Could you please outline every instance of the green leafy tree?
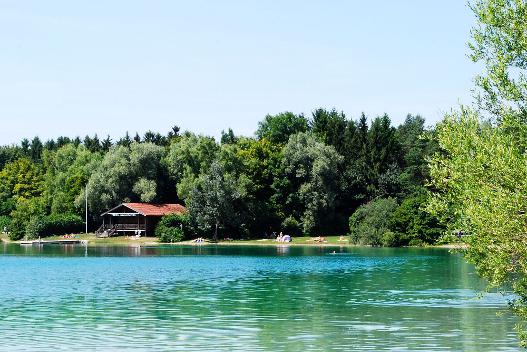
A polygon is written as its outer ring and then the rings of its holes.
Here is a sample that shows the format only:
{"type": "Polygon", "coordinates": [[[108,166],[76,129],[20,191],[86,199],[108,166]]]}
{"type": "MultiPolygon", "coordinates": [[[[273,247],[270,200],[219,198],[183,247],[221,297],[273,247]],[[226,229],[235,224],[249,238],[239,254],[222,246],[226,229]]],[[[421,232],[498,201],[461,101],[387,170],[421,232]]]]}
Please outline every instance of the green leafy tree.
{"type": "Polygon", "coordinates": [[[473,61],[482,64],[484,68],[484,72],[476,77],[476,84],[480,89],[477,97],[480,106],[491,113],[499,119],[513,111],[520,115],[523,120],[527,119],[527,78],[525,70],[527,69],[527,42],[526,38],[527,26],[527,2],[523,0],[475,0],[470,2],[470,6],[476,17],[477,23],[471,32],[472,40],[469,44],[471,51],[470,56],[473,61]]]}
{"type": "Polygon", "coordinates": [[[398,206],[397,201],[393,198],[379,198],[359,207],[349,219],[350,234],[352,242],[357,244],[377,246],[384,245],[392,245],[393,241],[392,236],[393,236],[391,219],[398,206]]]}
{"type": "MultiPolygon", "coordinates": [[[[165,175],[161,161],[164,156],[164,148],[150,143],[133,143],[130,148],[119,146],[111,149],[104,157],[97,168],[90,176],[87,187],[89,193],[88,200],[89,208],[97,215],[123,201],[145,201],[162,200],[161,195],[156,191],[161,183],[160,175],[165,175]]],[[[77,206],[83,207],[84,190],[77,199],[77,206]]]]}
{"type": "MultiPolygon", "coordinates": [[[[476,77],[478,106],[490,114],[492,123],[478,112],[466,109],[448,114],[436,129],[441,150],[433,158],[430,171],[434,193],[431,210],[449,224],[451,230],[468,232],[466,257],[476,266],[479,273],[488,280],[491,286],[511,288],[518,298],[510,304],[524,323],[527,318],[527,244],[525,240],[526,208],[526,159],[525,152],[527,145],[527,104],[527,43],[525,34],[527,30],[527,3],[522,0],[474,0],[469,3],[476,17],[476,25],[472,30],[471,59],[483,65],[483,73],[476,77]]],[[[521,344],[527,347],[527,335],[519,326],[521,344]]]]}
{"type": "Polygon", "coordinates": [[[266,138],[272,143],[283,144],[287,143],[290,136],[301,132],[306,132],[308,129],[308,120],[302,115],[296,115],[291,112],[284,112],[276,115],[267,115],[263,121],[259,122],[259,125],[256,134],[259,139],[266,138]]]}
{"type": "Polygon", "coordinates": [[[100,154],[91,152],[81,145],[66,144],[55,151],[45,151],[43,155],[44,168],[46,171],[44,177],[44,190],[43,195],[52,214],[77,213],[80,209],[75,204],[75,200],[80,197],[92,173],[98,166],[102,158],[100,154]]]}
{"type": "Polygon", "coordinates": [[[169,174],[176,184],[178,196],[183,200],[188,201],[192,190],[196,185],[200,176],[207,173],[213,161],[216,159],[219,147],[212,137],[198,136],[190,133],[186,133],[172,144],[164,161],[168,169],[169,174]]]}
{"type": "Polygon", "coordinates": [[[428,197],[424,190],[420,193],[418,193],[403,200],[401,204],[394,212],[392,218],[392,228],[394,235],[391,246],[411,245],[434,244],[445,231],[445,227],[441,225],[438,218],[426,211],[426,207],[428,204],[428,197]]]}
{"type": "Polygon", "coordinates": [[[185,214],[175,214],[164,216],[160,221],[156,227],[155,233],[161,242],[168,243],[179,242],[189,237],[191,233],[190,222],[189,216],[186,212],[185,214]]]}
{"type": "Polygon", "coordinates": [[[283,150],[283,175],[284,181],[282,187],[286,186],[282,195],[283,203],[283,213],[301,222],[304,233],[310,234],[323,229],[331,219],[335,205],[338,189],[338,167],[343,158],[331,147],[317,141],[312,135],[305,133],[300,133],[290,137],[289,141],[283,150]]]}
{"type": "Polygon", "coordinates": [[[190,217],[196,224],[199,229],[206,234],[213,233],[213,240],[218,241],[218,230],[243,225],[243,221],[236,206],[242,196],[233,178],[227,174],[222,166],[219,162],[215,161],[211,165],[209,173],[203,176],[200,181],[192,191],[188,208],[190,217]]]}
{"type": "MultiPolygon", "coordinates": [[[[498,126],[483,122],[474,111],[464,109],[460,112],[449,115],[436,127],[441,152],[436,153],[431,163],[431,179],[434,192],[430,208],[432,212],[443,219],[449,226],[450,231],[462,231],[469,235],[466,240],[469,245],[465,252],[466,258],[476,266],[479,274],[486,278],[491,286],[506,288],[510,287],[519,298],[513,302],[514,309],[523,318],[527,318],[527,243],[525,239],[527,204],[527,158],[525,152],[527,145],[527,126],[515,118],[505,117],[498,126]]],[[[521,338],[524,344],[526,336],[522,333],[521,338]]]]}
{"type": "Polygon", "coordinates": [[[220,162],[226,171],[235,178],[239,188],[244,190],[242,202],[248,230],[252,235],[262,235],[271,233],[279,227],[281,220],[278,214],[278,208],[274,200],[275,189],[273,187],[274,179],[279,176],[282,159],[281,146],[272,143],[265,138],[258,140],[251,138],[239,138],[235,144],[226,144],[222,145],[219,157],[220,162]]]}
{"type": "Polygon", "coordinates": [[[2,215],[8,215],[14,208],[16,202],[20,199],[29,199],[40,196],[43,190],[42,174],[40,168],[27,158],[21,158],[7,164],[0,173],[0,200],[2,215]]]}
{"type": "Polygon", "coordinates": [[[21,239],[29,234],[31,239],[34,230],[35,228],[37,232],[40,228],[40,221],[46,212],[44,199],[41,197],[35,197],[29,199],[23,198],[17,199],[16,209],[11,213],[12,217],[9,236],[11,240],[19,240],[21,239]]]}

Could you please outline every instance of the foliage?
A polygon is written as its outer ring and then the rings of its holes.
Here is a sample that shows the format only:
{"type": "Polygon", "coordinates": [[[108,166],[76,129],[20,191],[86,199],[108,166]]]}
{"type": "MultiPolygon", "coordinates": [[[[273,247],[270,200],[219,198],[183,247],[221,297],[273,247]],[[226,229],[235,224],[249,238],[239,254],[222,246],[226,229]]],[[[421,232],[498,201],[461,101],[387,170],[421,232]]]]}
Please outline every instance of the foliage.
{"type": "Polygon", "coordinates": [[[226,174],[224,168],[218,161],[214,161],[210,169],[209,173],[199,180],[198,185],[194,188],[192,192],[188,209],[191,218],[196,224],[198,228],[206,234],[213,234],[214,241],[218,239],[218,230],[232,227],[243,226],[243,220],[239,210],[236,206],[242,195],[234,180],[230,175],[226,174]]]}
{"type": "Polygon", "coordinates": [[[0,232],[4,232],[4,229],[7,229],[7,232],[9,232],[10,226],[12,220],[11,217],[3,215],[0,215],[0,232]]]}
{"type": "Polygon", "coordinates": [[[190,222],[188,214],[171,214],[163,217],[158,224],[155,229],[155,233],[161,242],[168,243],[179,242],[183,240],[188,238],[191,233],[190,230],[190,222]]]}
{"type": "MultiPolygon", "coordinates": [[[[151,201],[162,198],[157,191],[159,187],[159,175],[163,174],[163,167],[161,160],[165,154],[163,148],[150,143],[133,143],[130,147],[118,146],[111,149],[104,157],[97,168],[91,175],[88,182],[88,203],[90,208],[95,214],[99,214],[121,202],[147,200],[151,201]]],[[[77,200],[77,204],[82,207],[85,194],[82,191],[77,200]]]]}
{"type": "MultiPolygon", "coordinates": [[[[469,3],[477,21],[471,33],[470,54],[472,61],[482,64],[484,71],[475,78],[479,90],[476,98],[480,112],[464,108],[446,115],[444,119],[436,128],[439,149],[431,161],[430,171],[433,194],[429,209],[449,226],[449,233],[460,231],[470,234],[464,239],[469,245],[465,252],[466,258],[476,266],[478,273],[488,280],[490,286],[513,290],[517,298],[511,302],[511,306],[524,323],[527,317],[527,243],[525,236],[527,201],[526,161],[527,133],[527,40],[527,3],[523,0],[474,0],[469,3]],[[484,111],[490,114],[490,119],[483,115],[484,111]]],[[[527,346],[527,333],[519,326],[520,338],[523,347],[527,346]]]]}
{"type": "Polygon", "coordinates": [[[363,205],[357,209],[349,219],[351,241],[357,244],[379,246],[384,244],[391,245],[393,235],[386,233],[390,231],[391,225],[391,220],[394,213],[398,206],[396,200],[392,198],[380,198],[363,205]],[[383,238],[387,242],[383,244],[383,238]]]}
{"type": "Polygon", "coordinates": [[[282,223],[282,225],[283,233],[292,236],[300,236],[302,233],[301,223],[291,216],[288,216],[282,223]]]}
{"type": "Polygon", "coordinates": [[[480,90],[478,101],[480,106],[501,120],[503,114],[510,114],[512,110],[521,115],[524,121],[527,117],[527,78],[525,70],[527,69],[527,42],[526,38],[527,28],[527,3],[523,0],[474,0],[469,4],[477,19],[477,25],[471,30],[472,40],[469,44],[471,50],[470,57],[475,62],[481,63],[484,68],[484,73],[476,77],[476,82],[480,90]]]}
{"type": "Polygon", "coordinates": [[[325,223],[334,208],[338,190],[338,165],[343,160],[333,147],[317,142],[312,135],[305,133],[300,133],[292,136],[284,149],[283,169],[285,177],[288,181],[286,185],[288,189],[284,197],[284,214],[300,219],[304,233],[309,234],[324,228],[325,223]]]}
{"type": "Polygon", "coordinates": [[[278,144],[286,144],[290,136],[302,132],[306,132],[308,128],[308,120],[302,115],[296,115],[291,112],[285,112],[275,115],[267,115],[264,120],[260,122],[256,134],[259,139],[265,138],[269,140],[270,142],[278,144]]]}
{"type": "Polygon", "coordinates": [[[241,202],[243,202],[243,210],[248,232],[254,235],[263,235],[277,230],[280,226],[280,217],[277,212],[278,208],[274,197],[276,190],[272,185],[279,176],[282,159],[281,147],[264,138],[260,140],[249,138],[239,138],[236,144],[226,144],[222,145],[219,157],[220,162],[226,171],[234,178],[239,188],[243,189],[241,202]]]}
{"type": "Polygon", "coordinates": [[[405,199],[392,215],[392,229],[395,233],[397,238],[396,245],[407,245],[432,244],[436,242],[440,236],[444,233],[445,229],[439,222],[437,218],[425,210],[428,202],[428,198],[424,191],[405,199]]]}
{"type": "Polygon", "coordinates": [[[9,236],[11,240],[18,240],[22,238],[26,235],[28,225],[30,221],[34,218],[42,218],[45,214],[45,203],[43,197],[37,197],[29,199],[21,198],[17,201],[16,209],[12,213],[12,221],[10,225],[10,231],[9,236]]]}
{"type": "Polygon", "coordinates": [[[94,169],[96,169],[102,158],[100,154],[90,152],[88,149],[81,145],[77,146],[72,144],[68,144],[52,151],[46,149],[43,154],[43,162],[45,171],[44,178],[44,194],[47,204],[50,208],[51,213],[55,214],[72,213],[78,212],[79,208],[75,206],[75,199],[79,197],[83,191],[94,169]]]}
{"type": "Polygon", "coordinates": [[[207,173],[212,163],[216,158],[219,148],[214,139],[210,137],[199,136],[190,133],[186,133],[172,144],[164,161],[168,169],[169,174],[176,184],[178,195],[181,199],[188,201],[191,191],[197,184],[199,176],[207,173]]]}
{"type": "Polygon", "coordinates": [[[82,218],[74,214],[54,214],[47,216],[35,216],[30,219],[26,226],[25,235],[26,239],[34,239],[52,236],[58,236],[66,234],[81,232],[84,226],[82,218]]]}
{"type": "Polygon", "coordinates": [[[466,240],[469,246],[465,253],[468,260],[475,265],[479,273],[488,280],[491,286],[512,288],[519,298],[512,306],[525,318],[525,303],[527,299],[527,242],[525,238],[525,230],[527,203],[527,157],[525,153],[527,145],[527,125],[510,116],[504,116],[502,123],[496,126],[481,121],[475,111],[463,109],[458,113],[450,114],[436,127],[441,150],[434,157],[431,164],[432,185],[436,189],[430,207],[432,211],[442,217],[452,231],[460,229],[471,234],[466,240]]]}
{"type": "MultiPolygon", "coordinates": [[[[0,203],[7,202],[11,205],[19,199],[28,199],[40,196],[42,192],[42,175],[38,167],[33,162],[26,158],[21,158],[7,164],[0,173],[0,203]]],[[[9,209],[9,208],[4,210],[4,216],[9,209]]]]}
{"type": "MultiPolygon", "coordinates": [[[[88,225],[92,229],[99,224],[99,214],[123,201],[163,203],[183,203],[190,208],[191,226],[204,235],[220,232],[234,238],[261,237],[273,232],[285,231],[297,235],[328,233],[344,233],[348,228],[348,219],[357,208],[373,199],[391,197],[402,203],[424,187],[429,170],[425,160],[433,149],[433,141],[421,137],[434,134],[424,127],[424,120],[417,116],[409,116],[403,125],[395,128],[387,116],[376,117],[369,123],[364,113],[357,122],[347,118],[343,112],[318,108],[308,117],[288,112],[268,116],[261,122],[254,138],[235,135],[232,129],[226,129],[219,144],[211,137],[182,132],[176,125],[165,135],[152,131],[146,132],[143,137],[127,133],[113,142],[110,136],[100,140],[98,135],[72,138],[62,136],[43,142],[36,138],[22,140],[19,145],[0,147],[0,215],[13,216],[14,236],[22,237],[40,232],[39,225],[48,215],[73,214],[84,217],[86,194],[88,199],[88,225]],[[210,169],[215,163],[219,169],[210,169]]],[[[400,245],[407,244],[413,237],[422,238],[422,234],[404,239],[405,224],[401,229],[390,229],[400,245]]],[[[421,215],[419,211],[410,211],[405,218],[421,215]]]]}

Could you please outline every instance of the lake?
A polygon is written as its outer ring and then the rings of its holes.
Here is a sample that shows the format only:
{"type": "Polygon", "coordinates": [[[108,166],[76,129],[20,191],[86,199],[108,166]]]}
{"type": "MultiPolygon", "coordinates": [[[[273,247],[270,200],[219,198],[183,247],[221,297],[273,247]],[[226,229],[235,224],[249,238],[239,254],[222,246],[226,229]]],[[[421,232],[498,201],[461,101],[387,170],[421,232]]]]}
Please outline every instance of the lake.
{"type": "Polygon", "coordinates": [[[352,350],[377,351],[519,351],[514,329],[515,320],[507,310],[506,300],[498,294],[477,295],[485,286],[462,257],[443,249],[407,249],[306,247],[178,246],[143,247],[24,246],[0,243],[0,350],[4,351],[68,351],[119,350],[142,351],[348,351],[352,350]]]}

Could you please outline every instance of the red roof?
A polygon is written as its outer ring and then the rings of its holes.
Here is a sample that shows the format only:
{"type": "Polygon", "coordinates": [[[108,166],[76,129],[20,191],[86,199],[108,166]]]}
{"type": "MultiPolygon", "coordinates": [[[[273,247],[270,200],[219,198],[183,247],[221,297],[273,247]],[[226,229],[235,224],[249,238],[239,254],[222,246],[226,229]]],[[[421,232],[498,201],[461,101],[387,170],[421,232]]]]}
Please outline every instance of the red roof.
{"type": "Polygon", "coordinates": [[[186,208],[179,204],[161,204],[139,203],[123,203],[123,205],[145,216],[162,216],[166,215],[182,213],[186,212],[186,208]]]}

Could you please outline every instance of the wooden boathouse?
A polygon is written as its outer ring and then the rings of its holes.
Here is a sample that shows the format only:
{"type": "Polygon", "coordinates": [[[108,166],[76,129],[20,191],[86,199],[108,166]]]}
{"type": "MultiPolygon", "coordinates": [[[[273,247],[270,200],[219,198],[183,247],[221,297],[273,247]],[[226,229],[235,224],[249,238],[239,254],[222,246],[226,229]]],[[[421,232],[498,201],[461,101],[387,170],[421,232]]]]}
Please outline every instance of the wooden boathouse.
{"type": "Polygon", "coordinates": [[[140,203],[123,203],[101,214],[103,222],[101,226],[96,232],[97,237],[109,237],[113,235],[139,235],[143,236],[154,235],[155,228],[161,218],[166,215],[186,213],[186,208],[179,204],[162,204],[140,203]]]}

